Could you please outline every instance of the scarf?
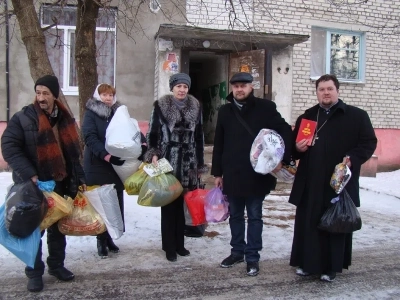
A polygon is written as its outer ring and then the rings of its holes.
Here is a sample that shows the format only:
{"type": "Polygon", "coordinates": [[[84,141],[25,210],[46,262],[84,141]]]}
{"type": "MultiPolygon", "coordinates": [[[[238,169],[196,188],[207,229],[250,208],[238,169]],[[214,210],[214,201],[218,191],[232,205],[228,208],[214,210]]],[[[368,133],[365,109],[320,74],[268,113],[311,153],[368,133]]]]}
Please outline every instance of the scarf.
{"type": "Polygon", "coordinates": [[[37,155],[38,159],[38,168],[43,177],[42,180],[48,180],[52,179],[59,182],[68,176],[64,160],[64,156],[70,163],[79,163],[81,156],[81,152],[79,142],[79,136],[76,128],[75,121],[61,102],[55,99],[55,104],[59,112],[57,128],[59,139],[59,144],[50,124],[49,117],[40,107],[37,101],[34,102],[34,107],[38,117],[37,155]]]}
{"type": "Polygon", "coordinates": [[[179,100],[174,97],[172,97],[172,100],[175,105],[176,105],[179,110],[180,110],[187,106],[186,105],[188,101],[188,97],[184,97],[186,98],[182,100],[179,100]]]}

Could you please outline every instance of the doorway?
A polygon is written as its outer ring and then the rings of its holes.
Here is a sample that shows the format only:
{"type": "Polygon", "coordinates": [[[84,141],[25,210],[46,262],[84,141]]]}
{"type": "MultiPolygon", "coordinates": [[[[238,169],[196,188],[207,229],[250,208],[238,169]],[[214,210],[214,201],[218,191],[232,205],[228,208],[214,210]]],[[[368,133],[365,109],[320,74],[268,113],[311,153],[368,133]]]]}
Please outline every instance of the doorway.
{"type": "Polygon", "coordinates": [[[212,52],[196,51],[189,51],[189,72],[192,82],[190,93],[200,101],[203,111],[203,127],[205,140],[205,144],[213,144],[218,110],[220,106],[226,103],[228,79],[228,70],[229,54],[212,52]]]}

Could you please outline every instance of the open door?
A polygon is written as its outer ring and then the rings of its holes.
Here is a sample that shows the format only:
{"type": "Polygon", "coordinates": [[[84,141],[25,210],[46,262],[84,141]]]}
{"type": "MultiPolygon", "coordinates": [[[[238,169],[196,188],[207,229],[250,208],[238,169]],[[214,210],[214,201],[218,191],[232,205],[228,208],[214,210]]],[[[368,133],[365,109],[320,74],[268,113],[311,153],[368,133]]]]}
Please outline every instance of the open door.
{"type": "MultiPolygon", "coordinates": [[[[260,98],[264,98],[265,94],[264,88],[265,82],[264,73],[265,75],[265,48],[260,50],[254,50],[234,53],[230,54],[229,63],[229,78],[231,78],[235,73],[240,72],[246,72],[251,73],[254,79],[253,83],[254,87],[254,95],[260,98]]],[[[231,88],[229,85],[229,92],[231,92],[231,88]]]]}

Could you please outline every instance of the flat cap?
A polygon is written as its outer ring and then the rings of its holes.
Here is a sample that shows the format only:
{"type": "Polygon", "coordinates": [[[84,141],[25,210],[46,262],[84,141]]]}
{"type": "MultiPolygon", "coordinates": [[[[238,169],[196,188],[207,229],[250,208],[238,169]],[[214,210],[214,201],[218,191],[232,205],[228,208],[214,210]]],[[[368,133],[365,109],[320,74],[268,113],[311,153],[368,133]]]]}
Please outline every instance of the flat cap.
{"type": "Polygon", "coordinates": [[[250,73],[244,72],[241,72],[234,74],[230,80],[230,83],[233,84],[238,82],[245,83],[252,83],[253,81],[253,77],[250,73]]]}

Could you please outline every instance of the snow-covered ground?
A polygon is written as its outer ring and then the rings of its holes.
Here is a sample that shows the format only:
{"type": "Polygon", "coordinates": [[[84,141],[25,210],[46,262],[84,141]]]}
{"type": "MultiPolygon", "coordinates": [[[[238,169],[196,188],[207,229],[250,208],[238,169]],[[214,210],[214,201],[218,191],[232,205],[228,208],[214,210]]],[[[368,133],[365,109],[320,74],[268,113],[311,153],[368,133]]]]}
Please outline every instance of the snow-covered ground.
{"type": "MultiPolygon", "coordinates": [[[[177,257],[179,262],[172,264],[165,259],[165,254],[161,249],[160,224],[160,209],[139,206],[136,202],[138,197],[125,195],[125,213],[126,231],[124,235],[114,242],[121,248],[121,253],[115,254],[111,253],[109,258],[101,260],[97,255],[96,244],[96,238],[91,236],[79,237],[68,236],[66,266],[76,273],[80,270],[90,269],[94,272],[101,272],[116,269],[120,266],[126,267],[130,265],[135,268],[142,269],[151,269],[163,267],[182,267],[186,258],[177,257]]],[[[384,173],[378,173],[376,178],[360,178],[361,194],[361,206],[360,211],[363,221],[363,226],[362,230],[355,232],[353,245],[354,251],[366,247],[372,247],[388,241],[398,240],[400,229],[396,223],[387,221],[400,217],[400,170],[384,173]]],[[[292,239],[295,207],[287,203],[288,197],[274,194],[268,196],[264,203],[264,221],[263,242],[264,248],[261,254],[261,260],[265,260],[277,258],[289,258],[292,239]]],[[[230,253],[230,233],[228,221],[216,224],[209,224],[204,238],[186,238],[186,246],[191,252],[191,258],[206,264],[217,264],[230,253]]],[[[17,258],[2,246],[0,246],[0,276],[23,277],[24,264],[17,258]]],[[[0,206],[4,201],[7,189],[12,182],[11,173],[3,171],[0,175],[0,206]]],[[[43,247],[44,259],[47,255],[46,237],[43,236],[43,247]]]]}

